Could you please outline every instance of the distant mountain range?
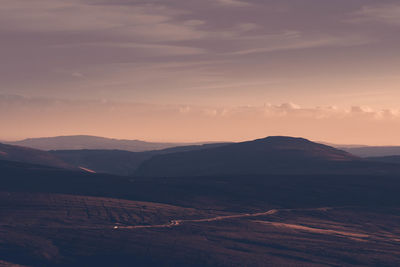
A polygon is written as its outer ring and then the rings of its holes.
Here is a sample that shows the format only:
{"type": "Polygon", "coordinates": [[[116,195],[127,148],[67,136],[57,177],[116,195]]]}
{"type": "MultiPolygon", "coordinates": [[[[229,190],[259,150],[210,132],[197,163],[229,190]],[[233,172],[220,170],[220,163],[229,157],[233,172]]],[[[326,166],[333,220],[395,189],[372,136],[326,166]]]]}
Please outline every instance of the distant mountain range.
{"type": "Polygon", "coordinates": [[[400,146],[372,146],[356,144],[337,144],[325,142],[319,142],[319,143],[334,147],[345,151],[357,156],[365,158],[372,157],[382,157],[400,155],[400,146]]]}
{"type": "MultiPolygon", "coordinates": [[[[47,151],[54,150],[120,150],[134,152],[139,152],[161,150],[170,148],[183,147],[190,150],[192,146],[196,146],[204,144],[223,144],[215,142],[181,143],[171,143],[149,142],[138,140],[124,140],[85,135],[75,135],[73,136],[64,136],[37,138],[31,138],[18,141],[8,142],[3,141],[2,143],[33,148],[47,151]]],[[[400,146],[377,146],[355,145],[345,145],[322,142],[317,142],[319,143],[342,150],[359,157],[380,157],[400,155],[400,146]]],[[[225,142],[224,144],[229,144],[229,142],[225,142]]]]}
{"type": "Polygon", "coordinates": [[[360,147],[338,147],[338,148],[348,152],[355,155],[362,157],[382,157],[400,155],[400,146],[362,146],[360,147]]]}
{"type": "MultiPolygon", "coordinates": [[[[6,144],[0,144],[0,160],[5,160],[80,171],[103,173],[125,176],[162,177],[193,176],[236,175],[294,174],[344,173],[348,174],[381,173],[400,173],[400,162],[397,157],[384,157],[360,158],[348,152],[301,138],[276,136],[240,143],[219,143],[174,147],[158,150],[134,152],[124,150],[106,149],[53,150],[47,151],[6,144]]],[[[102,138],[88,137],[88,140],[105,140],[102,138]]],[[[97,147],[95,142],[90,143],[86,145],[97,147]]],[[[82,137],[75,139],[81,141],[86,138],[82,137]]],[[[71,140],[75,138],[69,137],[65,139],[71,140]]],[[[59,138],[50,138],[54,141],[59,138]]],[[[42,143],[45,139],[40,139],[42,143]]]]}
{"type": "Polygon", "coordinates": [[[240,143],[228,144],[223,146],[193,151],[182,152],[163,155],[156,155],[141,164],[135,174],[138,176],[161,176],[165,177],[182,176],[236,175],[292,174],[311,173],[353,173],[351,172],[364,173],[368,169],[375,171],[386,171],[393,168],[390,166],[386,166],[382,169],[379,164],[372,162],[368,162],[347,152],[328,146],[312,142],[302,138],[283,137],[277,136],[240,143]]]}
{"type": "Polygon", "coordinates": [[[138,152],[154,150],[158,150],[180,146],[197,145],[203,143],[157,143],[138,140],[128,140],[114,139],[94,136],[82,135],[76,135],[74,136],[59,136],[55,137],[33,138],[25,139],[20,141],[8,142],[8,144],[22,146],[44,150],[71,150],[90,149],[113,150],[122,150],[134,152],[138,152]]]}

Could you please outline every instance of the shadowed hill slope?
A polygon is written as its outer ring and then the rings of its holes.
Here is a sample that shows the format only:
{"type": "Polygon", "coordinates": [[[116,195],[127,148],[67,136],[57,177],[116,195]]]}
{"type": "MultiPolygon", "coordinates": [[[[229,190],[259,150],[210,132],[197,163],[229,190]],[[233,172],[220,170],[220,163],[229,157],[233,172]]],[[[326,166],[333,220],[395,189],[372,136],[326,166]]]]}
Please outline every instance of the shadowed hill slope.
{"type": "Polygon", "coordinates": [[[18,146],[9,145],[0,143],[0,159],[4,160],[29,163],[36,164],[51,166],[55,167],[62,168],[74,169],[73,165],[67,163],[61,159],[54,155],[48,152],[30,148],[18,146]]]}
{"type": "Polygon", "coordinates": [[[156,155],[166,154],[178,152],[192,151],[221,146],[226,145],[222,143],[216,143],[214,144],[210,144],[187,146],[176,147],[159,150],[139,152],[133,152],[121,150],[62,150],[48,151],[52,154],[66,162],[72,165],[86,168],[99,173],[105,173],[130,176],[133,175],[137,168],[145,161],[156,155]]]}
{"type": "Polygon", "coordinates": [[[371,157],[365,158],[368,160],[370,160],[376,162],[382,162],[391,163],[400,164],[400,155],[394,155],[396,156],[391,156],[375,157],[371,157]]]}
{"type": "Polygon", "coordinates": [[[135,175],[152,176],[190,176],[213,175],[232,175],[255,174],[280,173],[302,173],[306,172],[317,173],[322,171],[327,168],[331,168],[340,163],[344,166],[359,161],[359,158],[348,153],[335,148],[320,144],[301,138],[284,137],[278,136],[245,142],[225,145],[225,146],[195,151],[176,153],[165,155],[157,155],[146,161],[141,165],[135,175]]]}
{"type": "Polygon", "coordinates": [[[188,207],[235,211],[260,210],[270,207],[315,207],[352,205],[367,206],[383,205],[398,206],[400,202],[398,195],[400,184],[399,175],[375,175],[368,174],[358,175],[346,174],[336,175],[332,174],[316,175],[309,174],[303,175],[267,175],[253,176],[249,175],[237,176],[225,176],[183,177],[159,178],[143,177],[131,178],[102,174],[96,174],[74,171],[24,163],[4,161],[0,160],[0,191],[6,192],[55,193],[118,198],[163,203],[188,207]]]}

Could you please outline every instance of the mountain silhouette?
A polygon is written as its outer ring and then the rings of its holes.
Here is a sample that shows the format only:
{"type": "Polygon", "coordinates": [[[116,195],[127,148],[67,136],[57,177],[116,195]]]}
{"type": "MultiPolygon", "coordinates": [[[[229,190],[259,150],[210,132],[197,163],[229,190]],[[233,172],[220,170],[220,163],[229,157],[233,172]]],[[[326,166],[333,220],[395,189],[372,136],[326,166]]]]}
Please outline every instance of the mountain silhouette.
{"type": "Polygon", "coordinates": [[[159,143],[147,142],[139,140],[125,140],[108,138],[85,135],[76,135],[72,136],[59,136],[55,137],[33,138],[12,142],[7,142],[8,144],[34,148],[44,150],[70,150],[91,149],[114,150],[124,150],[133,152],[137,152],[164,149],[179,146],[191,145],[192,144],[178,143],[159,143]]]}
{"type": "Polygon", "coordinates": [[[360,157],[380,157],[395,156],[400,155],[400,146],[361,146],[359,147],[338,147],[338,149],[341,149],[354,155],[356,155],[360,157]]]}
{"type": "Polygon", "coordinates": [[[133,175],[137,168],[145,161],[156,155],[173,153],[177,152],[192,151],[221,146],[226,145],[223,143],[214,143],[212,144],[197,145],[174,147],[161,150],[146,151],[140,152],[135,152],[120,150],[54,150],[49,152],[65,162],[76,167],[81,167],[92,170],[98,173],[105,173],[129,176],[133,175]]]}
{"type": "Polygon", "coordinates": [[[274,136],[252,141],[230,144],[214,148],[163,155],[157,155],[146,161],[139,167],[135,174],[138,176],[188,176],[221,175],[263,174],[276,173],[283,173],[287,174],[296,173],[318,173],[326,171],[334,171],[340,165],[341,168],[348,168],[348,165],[361,164],[359,158],[347,152],[328,146],[312,142],[306,139],[280,136],[274,136]]]}

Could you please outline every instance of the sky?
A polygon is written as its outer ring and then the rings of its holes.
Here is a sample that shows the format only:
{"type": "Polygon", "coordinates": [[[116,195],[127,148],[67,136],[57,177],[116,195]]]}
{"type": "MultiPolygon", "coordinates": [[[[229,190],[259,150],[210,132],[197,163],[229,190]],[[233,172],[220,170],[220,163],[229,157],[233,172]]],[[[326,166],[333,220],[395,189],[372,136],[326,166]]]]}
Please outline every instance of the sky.
{"type": "Polygon", "coordinates": [[[239,141],[274,135],[300,136],[314,140],[345,144],[400,145],[400,0],[133,0],[2,0],[0,7],[0,140],[15,140],[30,137],[85,134],[118,138],[181,142],[204,141],[239,141]]]}

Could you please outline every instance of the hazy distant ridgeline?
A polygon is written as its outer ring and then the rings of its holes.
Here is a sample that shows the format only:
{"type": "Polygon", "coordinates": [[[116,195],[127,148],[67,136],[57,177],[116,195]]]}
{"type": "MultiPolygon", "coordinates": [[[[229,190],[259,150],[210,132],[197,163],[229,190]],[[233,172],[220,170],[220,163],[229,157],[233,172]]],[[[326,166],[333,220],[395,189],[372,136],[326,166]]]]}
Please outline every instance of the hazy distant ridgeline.
{"type": "Polygon", "coordinates": [[[64,136],[40,138],[31,138],[19,141],[11,142],[7,142],[8,144],[24,146],[44,150],[68,150],[91,149],[114,150],[123,150],[137,152],[163,149],[180,146],[194,145],[196,143],[156,143],[137,140],[126,140],[114,139],[94,136],[80,135],[75,136],[64,136]]]}
{"type": "Polygon", "coordinates": [[[135,175],[140,176],[166,177],[183,176],[208,176],[223,175],[227,176],[246,175],[291,174],[295,175],[312,174],[379,174],[400,173],[400,165],[396,161],[365,159],[355,156],[345,151],[317,143],[301,138],[275,136],[246,142],[236,143],[214,148],[163,155],[156,155],[140,165],[135,175]]]}
{"type": "Polygon", "coordinates": [[[382,157],[400,155],[400,146],[361,146],[359,147],[338,147],[338,148],[348,152],[355,155],[362,157],[382,157]]]}
{"type": "Polygon", "coordinates": [[[302,138],[282,137],[276,136],[252,141],[232,144],[214,148],[163,155],[157,155],[146,161],[141,165],[136,173],[139,176],[189,176],[222,175],[269,174],[278,173],[282,174],[319,173],[331,173],[339,168],[342,171],[348,171],[349,164],[357,168],[368,165],[359,158],[347,152],[328,146],[312,142],[302,138]]]}
{"type": "MultiPolygon", "coordinates": [[[[206,143],[203,142],[195,143],[165,143],[149,142],[138,140],[125,140],[83,135],[77,135],[75,136],[62,136],[38,138],[30,138],[19,141],[8,142],[4,141],[2,143],[27,147],[48,151],[52,150],[123,150],[133,152],[138,152],[169,149],[167,148],[186,147],[188,148],[206,143]]],[[[337,145],[329,143],[321,143],[330,146],[360,157],[380,157],[385,156],[400,155],[400,146],[374,146],[352,145],[337,145]]],[[[208,142],[212,144],[217,142],[208,142]]],[[[226,142],[227,145],[230,142],[226,142]]]]}
{"type": "MultiPolygon", "coordinates": [[[[318,144],[302,138],[282,137],[278,136],[238,143],[217,143],[200,145],[182,146],[150,151],[134,152],[124,150],[106,149],[87,149],[43,151],[19,146],[3,145],[0,151],[0,159],[73,169],[84,168],[100,173],[105,173],[128,176],[155,176],[164,177],[168,176],[241,175],[279,174],[336,173],[368,173],[367,171],[382,173],[399,172],[399,162],[390,158],[380,158],[362,159],[346,152],[326,145],[318,144]]],[[[93,141],[97,137],[87,137],[93,141]]],[[[87,145],[97,146],[96,142],[87,145]]],[[[40,142],[45,142],[45,139],[40,139],[40,142]]],[[[58,138],[51,138],[53,141],[58,138]]]]}

